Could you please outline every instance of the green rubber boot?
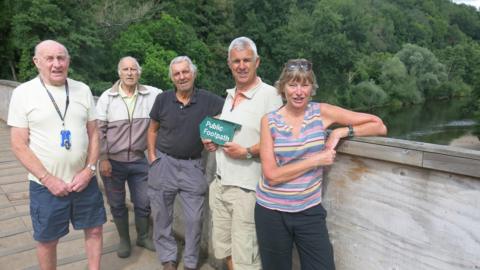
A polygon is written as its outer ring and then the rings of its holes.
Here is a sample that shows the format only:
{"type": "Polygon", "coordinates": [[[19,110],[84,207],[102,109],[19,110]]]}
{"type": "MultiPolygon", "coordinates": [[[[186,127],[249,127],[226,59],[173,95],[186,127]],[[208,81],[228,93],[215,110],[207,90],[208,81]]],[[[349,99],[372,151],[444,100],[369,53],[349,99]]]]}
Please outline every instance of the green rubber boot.
{"type": "Polygon", "coordinates": [[[153,243],[152,237],[149,233],[149,229],[150,225],[148,217],[135,217],[135,221],[137,233],[137,238],[136,245],[145,248],[152,251],[155,251],[155,247],[153,243]]]}
{"type": "Polygon", "coordinates": [[[131,252],[131,246],[129,233],[129,229],[128,214],[126,217],[118,218],[114,218],[114,222],[117,228],[118,234],[119,232],[120,242],[117,251],[117,256],[121,258],[126,258],[130,256],[131,252]]]}

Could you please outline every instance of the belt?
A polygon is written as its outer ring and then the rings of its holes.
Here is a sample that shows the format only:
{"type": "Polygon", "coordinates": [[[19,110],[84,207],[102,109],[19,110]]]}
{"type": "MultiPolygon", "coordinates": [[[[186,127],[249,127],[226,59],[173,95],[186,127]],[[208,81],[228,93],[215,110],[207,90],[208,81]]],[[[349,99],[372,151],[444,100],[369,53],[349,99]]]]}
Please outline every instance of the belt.
{"type": "Polygon", "coordinates": [[[201,156],[191,156],[187,157],[183,156],[179,156],[167,153],[163,153],[166,154],[168,156],[169,156],[176,159],[185,160],[193,160],[201,158],[201,156]]]}

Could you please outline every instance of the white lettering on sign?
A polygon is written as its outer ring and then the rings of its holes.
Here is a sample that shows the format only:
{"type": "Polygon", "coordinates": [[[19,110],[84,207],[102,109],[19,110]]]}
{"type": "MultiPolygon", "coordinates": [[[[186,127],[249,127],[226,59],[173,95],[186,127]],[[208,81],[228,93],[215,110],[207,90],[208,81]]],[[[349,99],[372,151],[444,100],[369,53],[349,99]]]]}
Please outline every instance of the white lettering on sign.
{"type": "Polygon", "coordinates": [[[210,128],[218,131],[221,132],[223,131],[223,127],[218,124],[212,123],[211,121],[207,121],[206,124],[206,126],[210,128]]]}
{"type": "Polygon", "coordinates": [[[217,133],[217,132],[210,130],[207,128],[205,128],[203,132],[205,134],[209,137],[212,138],[226,142],[230,141],[229,140],[229,137],[226,135],[217,133]]]}

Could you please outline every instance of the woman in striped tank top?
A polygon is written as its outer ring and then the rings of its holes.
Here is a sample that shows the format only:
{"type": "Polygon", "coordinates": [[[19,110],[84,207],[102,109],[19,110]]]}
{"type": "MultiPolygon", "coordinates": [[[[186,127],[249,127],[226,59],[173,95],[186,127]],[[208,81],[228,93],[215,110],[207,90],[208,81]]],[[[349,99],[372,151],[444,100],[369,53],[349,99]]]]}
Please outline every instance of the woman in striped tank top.
{"type": "Polygon", "coordinates": [[[326,212],[321,203],[323,168],[333,163],[336,154],[335,147],[341,138],[356,136],[386,135],[386,128],[381,119],[374,115],[350,111],[330,104],[311,102],[311,96],[316,93],[317,85],[311,62],[304,59],[296,59],[287,61],[275,86],[286,101],[283,107],[264,116],[261,123],[261,139],[260,154],[264,176],[257,188],[257,202],[255,210],[255,220],[263,270],[290,270],[292,266],[292,248],[294,242],[299,252],[302,270],[313,269],[335,269],[332,246],[329,240],[325,219],[326,212]],[[326,129],[334,123],[342,126],[333,130],[327,138],[326,129]]]}

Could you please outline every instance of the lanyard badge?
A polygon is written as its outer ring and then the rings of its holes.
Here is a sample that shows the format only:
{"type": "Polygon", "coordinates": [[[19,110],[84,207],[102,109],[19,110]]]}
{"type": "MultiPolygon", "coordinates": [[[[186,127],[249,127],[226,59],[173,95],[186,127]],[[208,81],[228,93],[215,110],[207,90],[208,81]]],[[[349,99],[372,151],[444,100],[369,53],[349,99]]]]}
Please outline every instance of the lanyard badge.
{"type": "Polygon", "coordinates": [[[60,132],[61,136],[61,147],[65,147],[66,150],[69,150],[71,147],[71,132],[68,130],[63,130],[60,132]]]}
{"type": "Polygon", "coordinates": [[[65,119],[67,112],[69,104],[69,92],[68,81],[65,81],[65,87],[66,97],[65,110],[63,116],[62,115],[58,106],[49,90],[46,87],[42,79],[40,78],[41,83],[50,98],[55,109],[62,122],[62,129],[60,133],[61,137],[61,147],[64,147],[68,151],[71,147],[71,133],[70,131],[65,129],[65,119]]]}

